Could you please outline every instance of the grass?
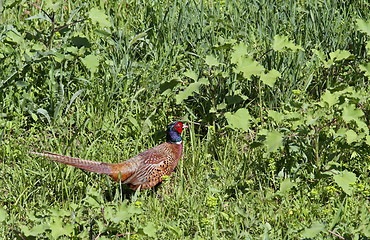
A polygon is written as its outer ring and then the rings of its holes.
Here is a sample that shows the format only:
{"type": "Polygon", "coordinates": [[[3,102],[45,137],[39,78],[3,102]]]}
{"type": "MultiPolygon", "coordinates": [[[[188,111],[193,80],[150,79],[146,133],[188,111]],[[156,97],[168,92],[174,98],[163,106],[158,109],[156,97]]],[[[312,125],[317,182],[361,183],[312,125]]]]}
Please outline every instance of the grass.
{"type": "Polygon", "coordinates": [[[369,80],[358,68],[369,61],[366,48],[367,35],[357,29],[356,19],[370,19],[369,3],[362,1],[195,1],[91,1],[67,1],[54,6],[47,2],[33,3],[22,1],[0,3],[0,220],[0,237],[10,239],[126,239],[259,239],[366,239],[370,238],[369,205],[370,187],[368,176],[370,170],[369,135],[369,80]],[[104,176],[60,165],[26,153],[33,149],[41,149],[97,161],[120,162],[164,141],[164,129],[169,122],[180,119],[201,124],[192,124],[184,133],[185,153],[176,171],[156,189],[134,192],[104,176]],[[257,74],[247,79],[234,70],[238,65],[231,61],[239,42],[244,44],[249,55],[268,70],[276,69],[281,74],[272,87],[262,82],[257,74]],[[277,51],[271,48],[275,35],[287,36],[291,42],[302,47],[305,51],[277,51]],[[328,62],[330,53],[340,50],[350,51],[351,56],[335,62],[328,68],[311,49],[322,50],[328,62]],[[238,109],[246,109],[251,116],[241,115],[242,121],[238,121],[238,109]],[[213,55],[219,64],[207,61],[213,55]]]}

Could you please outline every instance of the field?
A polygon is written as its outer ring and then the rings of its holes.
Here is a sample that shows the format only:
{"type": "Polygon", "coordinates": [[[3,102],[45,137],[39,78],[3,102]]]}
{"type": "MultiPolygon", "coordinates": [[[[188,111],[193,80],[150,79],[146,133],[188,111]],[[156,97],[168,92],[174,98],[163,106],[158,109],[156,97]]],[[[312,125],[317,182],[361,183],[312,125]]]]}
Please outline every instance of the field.
{"type": "Polygon", "coordinates": [[[148,0],[89,1],[48,1],[3,0],[0,6],[0,239],[370,239],[370,233],[370,86],[370,1],[321,0],[185,1],[148,0]],[[44,150],[96,161],[120,162],[165,141],[165,126],[176,120],[185,121],[190,127],[183,132],[184,155],[174,174],[165,178],[157,188],[135,192],[107,177],[49,161],[27,152],[44,150]]]}

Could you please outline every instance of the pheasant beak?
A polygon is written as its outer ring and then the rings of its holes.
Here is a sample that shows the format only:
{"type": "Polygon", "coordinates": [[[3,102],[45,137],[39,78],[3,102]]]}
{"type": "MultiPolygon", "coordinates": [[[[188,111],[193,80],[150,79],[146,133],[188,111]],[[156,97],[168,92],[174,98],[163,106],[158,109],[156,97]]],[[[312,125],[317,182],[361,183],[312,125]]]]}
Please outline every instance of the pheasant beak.
{"type": "Polygon", "coordinates": [[[183,124],[182,128],[184,129],[189,127],[188,126],[188,125],[183,124]]]}

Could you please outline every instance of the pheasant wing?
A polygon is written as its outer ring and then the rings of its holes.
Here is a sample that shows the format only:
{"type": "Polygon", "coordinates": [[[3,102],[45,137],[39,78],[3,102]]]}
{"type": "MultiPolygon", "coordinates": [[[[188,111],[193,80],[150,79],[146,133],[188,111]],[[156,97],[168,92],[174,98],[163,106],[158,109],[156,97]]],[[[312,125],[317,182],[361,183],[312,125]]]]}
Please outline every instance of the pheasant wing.
{"type": "MultiPolygon", "coordinates": [[[[170,175],[173,171],[177,164],[181,156],[181,148],[176,149],[176,148],[171,147],[176,144],[169,145],[167,142],[158,146],[148,150],[140,154],[136,157],[141,159],[141,164],[132,176],[125,180],[124,183],[132,184],[134,188],[139,186],[143,189],[151,188],[161,182],[164,175],[170,175]]],[[[182,147],[180,146],[174,146],[177,147],[182,147]]]]}

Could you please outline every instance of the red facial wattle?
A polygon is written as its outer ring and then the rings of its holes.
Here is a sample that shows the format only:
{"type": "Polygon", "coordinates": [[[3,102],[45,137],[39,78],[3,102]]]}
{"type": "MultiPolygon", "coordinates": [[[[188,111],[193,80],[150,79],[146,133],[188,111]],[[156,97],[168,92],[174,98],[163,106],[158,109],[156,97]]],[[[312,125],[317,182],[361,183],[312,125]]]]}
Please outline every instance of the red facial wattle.
{"type": "Polygon", "coordinates": [[[189,127],[185,125],[184,124],[180,122],[178,123],[174,126],[174,128],[178,133],[182,133],[183,129],[189,127]]]}

